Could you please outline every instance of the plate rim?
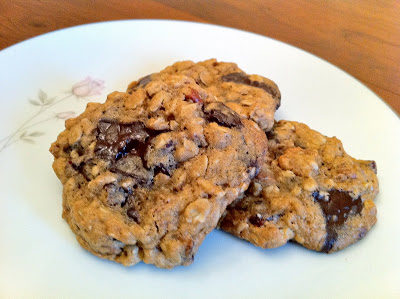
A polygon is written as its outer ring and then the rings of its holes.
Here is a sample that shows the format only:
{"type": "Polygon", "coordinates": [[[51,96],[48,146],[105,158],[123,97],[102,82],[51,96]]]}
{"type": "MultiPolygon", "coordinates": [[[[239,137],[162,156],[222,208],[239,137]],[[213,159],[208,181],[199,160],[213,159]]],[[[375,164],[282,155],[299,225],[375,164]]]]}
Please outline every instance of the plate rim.
{"type": "Polygon", "coordinates": [[[319,56],[294,45],[285,42],[262,34],[223,25],[184,20],[166,19],[159,19],[155,18],[153,19],[127,19],[111,20],[95,22],[71,26],[44,33],[24,40],[0,50],[0,56],[26,44],[34,40],[38,40],[49,37],[58,33],[70,30],[78,30],[85,27],[95,27],[99,25],[122,23],[178,23],[176,24],[183,23],[203,27],[218,28],[222,30],[228,30],[253,35],[257,37],[265,38],[303,53],[303,54],[310,55],[321,62],[325,63],[334,69],[354,80],[360,85],[365,88],[377,98],[400,120],[400,113],[398,113],[384,100],[374,91],[360,80],[353,75],[347,72],[338,66],[319,56]]]}
{"type": "MultiPolygon", "coordinates": [[[[6,50],[10,48],[18,45],[22,43],[28,42],[28,46],[29,46],[29,42],[31,39],[40,38],[45,38],[42,36],[48,35],[55,34],[59,31],[64,30],[74,29],[78,29],[82,26],[92,26],[104,23],[109,23],[122,22],[120,21],[111,21],[109,22],[100,22],[81,25],[65,28],[43,34],[39,36],[31,38],[11,46],[5,49],[6,50]]],[[[304,53],[312,55],[308,57],[312,58],[311,57],[319,59],[319,60],[315,60],[320,63],[319,61],[324,61],[340,70],[350,77],[352,77],[353,76],[344,71],[327,61],[313,54],[298,48],[296,49],[300,50],[304,53]]],[[[258,34],[242,30],[216,25],[199,23],[199,24],[203,25],[207,25],[212,26],[209,28],[221,27],[232,30],[246,33],[246,34],[250,33],[251,34],[259,35],[261,34],[258,34]]],[[[274,39],[261,35],[263,37],[272,40],[276,41],[283,44],[292,48],[296,48],[296,47],[274,39]]],[[[355,79],[362,85],[355,85],[355,87],[361,89],[361,86],[367,87],[367,91],[369,88],[363,84],[357,79],[353,77],[353,79],[355,79]]],[[[130,21],[136,21],[134,22],[140,21],[146,23],[150,20],[127,20],[130,21]]],[[[61,292],[67,295],[67,296],[75,293],[66,293],[65,290],[61,292]]],[[[2,59],[2,55],[3,51],[4,50],[0,51],[0,59],[2,59]]],[[[34,294],[36,294],[36,296],[40,296],[37,294],[41,294],[36,290],[34,294]]],[[[258,295],[259,296],[262,295],[258,293],[254,293],[253,296],[258,295]]],[[[344,80],[348,81],[347,77],[343,77],[343,81],[344,80]]],[[[189,23],[193,23],[197,24],[198,22],[187,22],[189,23]]],[[[41,41],[40,40],[38,45],[35,46],[40,46],[41,41]]],[[[373,92],[372,91],[371,98],[373,94],[377,95],[373,92]]],[[[181,21],[176,21],[176,23],[183,22],[181,21]]],[[[16,57],[20,57],[20,55],[15,55],[16,57]]],[[[315,293],[314,295],[310,295],[310,297],[314,297],[315,293]]],[[[383,110],[388,111],[384,108],[381,109],[383,110]]],[[[396,128],[400,128],[400,126],[396,126],[396,128]]],[[[363,293],[359,293],[360,297],[363,293]]],[[[159,21],[166,21],[164,20],[156,20],[159,21]]],[[[1,290],[1,283],[0,285],[0,292],[1,290]]],[[[14,57],[13,59],[13,64],[14,62],[14,57]]],[[[221,31],[222,35],[223,31],[221,31]]],[[[379,96],[376,97],[380,98],[379,96]]],[[[185,22],[187,21],[182,21],[185,22]]],[[[97,30],[99,29],[94,29],[97,30]]],[[[13,48],[12,51],[14,50],[13,48]]],[[[21,52],[16,52],[19,53],[21,52]]],[[[10,56],[5,56],[8,57],[10,56]]]]}

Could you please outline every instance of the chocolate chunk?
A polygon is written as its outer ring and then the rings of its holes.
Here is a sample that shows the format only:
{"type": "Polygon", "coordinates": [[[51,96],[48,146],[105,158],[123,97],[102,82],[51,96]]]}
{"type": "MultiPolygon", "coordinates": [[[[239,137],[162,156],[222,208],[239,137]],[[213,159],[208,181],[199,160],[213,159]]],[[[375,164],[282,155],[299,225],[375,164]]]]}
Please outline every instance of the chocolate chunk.
{"type": "Polygon", "coordinates": [[[232,73],[225,75],[221,77],[221,80],[225,82],[231,82],[243,84],[252,86],[251,85],[251,81],[245,73],[235,72],[237,73],[232,73]]]}
{"type": "Polygon", "coordinates": [[[337,228],[344,224],[344,223],[350,215],[354,215],[358,214],[362,211],[363,205],[362,201],[360,197],[353,199],[348,192],[333,189],[329,191],[329,198],[327,198],[323,195],[322,195],[317,191],[313,192],[312,195],[317,203],[318,202],[324,214],[326,220],[326,224],[327,236],[322,251],[328,253],[332,249],[337,238],[337,228]]]}
{"type": "Polygon", "coordinates": [[[140,222],[140,216],[139,214],[134,207],[131,207],[127,209],[127,216],[137,223],[139,224],[140,222]]]}
{"type": "Polygon", "coordinates": [[[169,176],[171,175],[170,169],[166,167],[163,163],[161,163],[157,165],[154,168],[154,176],[155,176],[160,173],[162,173],[169,176]]]}
{"type": "Polygon", "coordinates": [[[265,220],[258,212],[256,215],[252,215],[249,219],[249,222],[255,226],[260,227],[266,222],[266,218],[265,220]]]}
{"type": "MultiPolygon", "coordinates": [[[[170,175],[172,170],[175,169],[175,165],[162,165],[164,164],[149,166],[147,165],[146,156],[151,147],[151,142],[153,138],[168,131],[158,131],[145,128],[144,124],[140,122],[128,123],[120,123],[110,120],[101,120],[98,125],[97,130],[97,141],[95,149],[96,155],[111,162],[110,171],[134,178],[136,185],[150,185],[152,182],[153,170],[155,175],[160,172],[170,175]]],[[[174,144],[170,142],[164,147],[171,148],[174,144]]]]}
{"type": "Polygon", "coordinates": [[[372,169],[375,174],[377,174],[377,166],[375,161],[369,161],[369,162],[368,166],[372,169]]]}
{"type": "Polygon", "coordinates": [[[281,96],[279,90],[273,86],[267,84],[263,82],[255,81],[250,80],[248,76],[244,73],[236,72],[238,73],[233,73],[225,75],[221,77],[221,80],[227,82],[232,82],[247,85],[254,87],[260,88],[264,90],[268,93],[272,95],[278,102],[276,109],[278,109],[280,105],[280,100],[281,96]]]}
{"type": "Polygon", "coordinates": [[[80,156],[82,156],[84,153],[84,149],[80,143],[79,142],[72,145],[66,146],[68,147],[63,148],[63,151],[68,154],[75,150],[78,154],[80,156]]]}
{"type": "Polygon", "coordinates": [[[332,249],[337,239],[337,232],[333,230],[330,228],[327,229],[327,235],[324,244],[323,248],[321,250],[322,252],[329,253],[332,249]]]}
{"type": "Polygon", "coordinates": [[[145,86],[152,81],[152,74],[145,76],[140,79],[139,80],[137,86],[139,87],[143,87],[145,86]]]}
{"type": "Polygon", "coordinates": [[[145,76],[139,79],[134,85],[129,87],[128,92],[131,93],[132,93],[132,91],[136,90],[141,87],[145,87],[146,85],[152,81],[152,74],[145,76]]]}
{"type": "Polygon", "coordinates": [[[242,128],[243,126],[240,116],[234,111],[222,103],[212,103],[210,104],[209,104],[205,107],[204,112],[207,118],[210,122],[215,122],[219,124],[220,125],[225,126],[231,128],[233,127],[242,128]]]}
{"type": "Polygon", "coordinates": [[[82,175],[88,181],[90,181],[92,177],[90,170],[93,165],[92,164],[88,165],[84,162],[83,161],[78,165],[71,162],[73,161],[68,161],[71,163],[69,163],[75,171],[76,171],[82,175]]]}
{"type": "Polygon", "coordinates": [[[144,156],[143,153],[144,149],[139,146],[144,143],[146,139],[149,135],[143,123],[139,122],[124,124],[106,120],[100,120],[97,129],[97,143],[95,149],[96,154],[105,159],[114,160],[118,160],[120,159],[133,150],[141,153],[137,154],[144,156]]]}
{"type": "Polygon", "coordinates": [[[74,170],[81,173],[85,164],[83,163],[85,162],[82,162],[78,165],[75,164],[71,162],[71,165],[74,170]]]}
{"type": "MultiPolygon", "coordinates": [[[[84,154],[84,150],[83,146],[79,143],[77,144],[76,145],[75,149],[79,156],[82,156],[84,154]]],[[[375,165],[375,170],[376,168],[376,163],[375,165]]]]}
{"type": "Polygon", "coordinates": [[[167,117],[167,121],[171,121],[175,120],[175,116],[173,114],[169,114],[167,117]]]}
{"type": "Polygon", "coordinates": [[[238,204],[240,205],[232,206],[234,205],[228,206],[228,209],[243,211],[248,211],[249,207],[246,205],[242,205],[238,204]]]}
{"type": "Polygon", "coordinates": [[[111,122],[103,121],[99,121],[98,126],[98,131],[102,133],[106,133],[107,131],[110,127],[112,125],[111,122]]]}

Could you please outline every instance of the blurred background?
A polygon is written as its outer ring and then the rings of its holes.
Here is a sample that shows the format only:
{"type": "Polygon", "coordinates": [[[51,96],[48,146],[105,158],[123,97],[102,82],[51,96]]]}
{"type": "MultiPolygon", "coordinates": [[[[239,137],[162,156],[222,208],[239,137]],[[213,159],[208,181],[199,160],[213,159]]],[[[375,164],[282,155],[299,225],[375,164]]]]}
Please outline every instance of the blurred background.
{"type": "Polygon", "coordinates": [[[400,0],[394,0],[244,0],[196,0],[190,1],[176,0],[22,0],[0,0],[0,50],[24,40],[50,31],[82,24],[119,19],[175,19],[217,24],[250,31],[282,41],[310,52],[328,61],[346,71],[367,85],[399,114],[400,110],[400,0]]]}

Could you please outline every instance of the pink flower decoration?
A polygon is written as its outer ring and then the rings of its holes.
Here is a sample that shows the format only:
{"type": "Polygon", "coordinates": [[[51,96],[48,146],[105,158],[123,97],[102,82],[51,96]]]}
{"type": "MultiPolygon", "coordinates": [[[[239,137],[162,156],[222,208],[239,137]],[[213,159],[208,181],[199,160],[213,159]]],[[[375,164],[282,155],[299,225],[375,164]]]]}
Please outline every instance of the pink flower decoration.
{"type": "Polygon", "coordinates": [[[56,114],[56,118],[61,119],[68,119],[73,117],[77,114],[73,111],[67,111],[65,112],[61,112],[56,114]]]}
{"type": "Polygon", "coordinates": [[[91,77],[87,77],[87,78],[73,85],[71,90],[72,94],[79,98],[84,97],[86,97],[96,95],[100,95],[102,91],[104,88],[104,82],[103,80],[93,79],[91,77]]]}

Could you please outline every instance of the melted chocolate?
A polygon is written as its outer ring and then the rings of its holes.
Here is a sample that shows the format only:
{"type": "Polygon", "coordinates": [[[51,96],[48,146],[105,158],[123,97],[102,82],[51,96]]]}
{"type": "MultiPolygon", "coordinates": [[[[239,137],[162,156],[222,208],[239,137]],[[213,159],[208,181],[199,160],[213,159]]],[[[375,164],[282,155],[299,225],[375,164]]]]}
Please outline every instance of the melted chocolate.
{"type": "Polygon", "coordinates": [[[336,230],[345,222],[350,215],[354,215],[358,214],[362,211],[363,205],[362,201],[360,197],[354,199],[350,196],[348,192],[333,189],[329,191],[329,196],[328,200],[316,190],[312,195],[317,203],[318,202],[324,214],[326,221],[326,226],[327,234],[324,245],[321,251],[328,253],[333,247],[337,239],[337,234],[336,230]]]}
{"type": "MultiPolygon", "coordinates": [[[[98,132],[97,137],[97,143],[95,149],[95,153],[104,159],[115,160],[117,161],[134,149],[137,151],[142,151],[140,145],[144,143],[149,136],[149,134],[146,130],[144,124],[140,122],[136,122],[128,124],[122,124],[105,120],[100,120],[97,128],[98,132]]],[[[137,154],[141,156],[142,152],[137,154]]]]}
{"type": "MultiPolygon", "coordinates": [[[[109,161],[109,169],[111,172],[118,173],[124,176],[128,176],[133,179],[132,186],[127,190],[111,185],[107,187],[109,205],[114,206],[118,204],[126,210],[126,214],[129,218],[137,223],[140,223],[140,216],[136,208],[136,202],[133,196],[134,191],[132,188],[152,186],[154,176],[161,172],[168,175],[175,169],[175,165],[165,165],[161,163],[150,167],[147,163],[146,155],[151,147],[152,139],[167,131],[157,131],[146,128],[142,122],[120,123],[114,120],[100,120],[97,126],[97,140],[94,153],[102,159],[109,161]],[[127,201],[128,197],[132,199],[127,201]]],[[[172,141],[165,145],[165,148],[170,148],[174,145],[172,141]]],[[[85,167],[80,165],[76,166],[71,166],[81,171],[85,167]]]]}
{"type": "Polygon", "coordinates": [[[155,176],[160,173],[162,173],[169,176],[171,175],[171,173],[170,169],[166,167],[163,163],[159,163],[161,164],[155,166],[154,171],[154,176],[155,176]]]}
{"type": "Polygon", "coordinates": [[[79,142],[72,145],[66,146],[68,147],[63,148],[63,151],[68,154],[70,154],[74,149],[78,154],[80,156],[84,154],[84,149],[80,143],[79,142]]]}
{"type": "Polygon", "coordinates": [[[143,87],[145,86],[152,81],[152,74],[145,76],[140,79],[139,80],[137,86],[139,87],[143,87]]]}
{"type": "Polygon", "coordinates": [[[264,224],[267,220],[263,218],[260,214],[257,213],[256,215],[252,215],[249,219],[249,222],[255,226],[260,227],[264,224]]]}
{"type": "Polygon", "coordinates": [[[132,93],[132,91],[136,90],[141,87],[145,87],[146,85],[152,81],[152,74],[145,76],[139,79],[134,86],[130,87],[131,88],[127,91],[130,93],[132,93]]]}
{"type": "Polygon", "coordinates": [[[222,126],[233,128],[231,127],[242,128],[243,126],[240,116],[234,111],[222,103],[217,102],[219,103],[215,103],[209,104],[206,108],[205,106],[204,112],[207,119],[211,122],[215,122],[222,126]]]}
{"type": "MultiPolygon", "coordinates": [[[[98,123],[97,132],[97,143],[95,149],[95,153],[102,158],[112,162],[111,171],[120,173],[124,175],[130,176],[136,180],[138,184],[144,184],[149,181],[149,169],[146,162],[146,154],[152,139],[167,131],[158,131],[147,129],[142,122],[124,123],[119,123],[107,120],[102,120],[98,123]],[[133,157],[140,157],[136,159],[133,157]]],[[[154,168],[156,173],[161,172],[170,175],[169,171],[165,169],[165,165],[159,165],[154,168]]],[[[167,143],[168,147],[173,146],[167,143]]]]}
{"type": "MultiPolygon", "coordinates": [[[[221,77],[221,80],[227,82],[232,82],[246,85],[259,88],[264,90],[271,95],[280,102],[280,94],[278,90],[273,86],[267,84],[263,82],[255,81],[250,80],[248,76],[247,75],[243,73],[237,72],[238,73],[233,73],[225,75],[221,77]]],[[[277,110],[280,104],[280,103],[278,103],[278,107],[276,108],[277,110]]]]}
{"type": "Polygon", "coordinates": [[[84,178],[88,181],[90,181],[92,177],[90,170],[92,165],[90,160],[89,160],[85,162],[84,161],[80,162],[80,164],[79,165],[72,163],[72,161],[69,162],[73,169],[83,175],[84,178]]]}
{"type": "Polygon", "coordinates": [[[127,216],[134,221],[139,224],[140,222],[140,216],[139,214],[134,207],[131,207],[127,209],[127,216]]]}
{"type": "Polygon", "coordinates": [[[78,165],[75,164],[71,162],[71,165],[74,170],[80,173],[82,173],[85,163],[83,162],[82,162],[78,165]]]}

